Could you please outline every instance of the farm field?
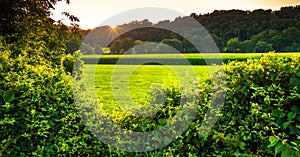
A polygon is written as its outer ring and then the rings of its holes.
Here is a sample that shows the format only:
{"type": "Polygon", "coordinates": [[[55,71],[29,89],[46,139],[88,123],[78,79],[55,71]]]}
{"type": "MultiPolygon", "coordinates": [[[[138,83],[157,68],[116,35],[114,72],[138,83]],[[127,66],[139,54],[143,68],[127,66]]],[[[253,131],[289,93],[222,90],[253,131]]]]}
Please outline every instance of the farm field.
{"type": "MultiPolygon", "coordinates": [[[[120,92],[119,94],[124,93],[130,93],[130,97],[133,99],[136,104],[134,105],[141,105],[146,104],[150,101],[149,94],[151,87],[156,84],[160,84],[165,87],[168,86],[173,85],[179,82],[178,78],[175,74],[170,68],[178,69],[179,73],[185,74],[183,73],[188,69],[186,68],[192,67],[198,80],[209,78],[210,76],[209,68],[212,73],[218,70],[218,66],[197,65],[190,66],[178,65],[171,65],[167,66],[161,65],[123,65],[101,64],[85,64],[85,73],[89,75],[93,74],[93,69],[97,68],[96,69],[95,76],[95,82],[90,82],[92,81],[89,77],[87,79],[89,83],[88,87],[93,87],[93,83],[95,88],[98,98],[99,96],[100,103],[114,105],[112,104],[116,104],[114,97],[113,90],[120,92]],[[118,68],[118,73],[113,71],[118,68]],[[130,78],[125,79],[128,74],[130,78]]],[[[181,58],[182,56],[175,54],[148,54],[146,55],[102,55],[101,58],[110,59],[112,58],[118,60],[121,56],[125,58],[134,59],[154,58],[158,59],[165,58],[171,61],[176,58],[181,58]]],[[[246,53],[240,54],[232,53],[228,54],[221,54],[222,58],[231,59],[245,60],[249,58],[259,58],[265,53],[246,53]]],[[[202,57],[201,54],[184,54],[183,56],[187,58],[196,60],[202,57]]],[[[286,57],[300,55],[300,53],[279,53],[279,56],[286,57]]],[[[85,55],[81,58],[92,59],[98,59],[99,55],[85,55]]],[[[214,59],[220,56],[218,54],[205,54],[206,57],[214,59]]]]}
{"type": "MultiPolygon", "coordinates": [[[[169,68],[176,69],[180,73],[184,74],[188,67],[189,66],[183,66],[173,65],[168,67],[161,65],[144,65],[140,66],[128,65],[106,65],[100,64],[96,65],[86,64],[85,67],[85,73],[89,75],[93,73],[93,69],[96,68],[95,77],[95,81],[94,83],[98,98],[99,96],[100,103],[107,104],[115,104],[114,100],[114,96],[112,90],[112,83],[115,84],[114,88],[117,90],[125,90],[123,89],[116,89],[123,85],[128,82],[129,92],[132,99],[138,104],[144,104],[149,102],[149,90],[153,84],[161,84],[163,86],[173,85],[180,82],[176,74],[169,68]],[[131,73],[130,79],[127,81],[124,76],[131,73]],[[113,72],[117,67],[120,72],[113,72]],[[112,80],[112,75],[114,75],[114,80],[112,80]],[[133,69],[133,71],[130,70],[133,69]]],[[[212,73],[218,70],[218,66],[210,66],[210,68],[207,66],[190,66],[191,69],[194,70],[196,76],[199,81],[204,78],[208,78],[210,75],[210,70],[212,73]]],[[[93,83],[91,79],[87,82],[93,83]]],[[[92,84],[88,86],[92,88],[92,84]]]]}
{"type": "MultiPolygon", "coordinates": [[[[203,56],[205,56],[209,58],[214,58],[220,56],[220,55],[225,58],[230,58],[230,57],[234,58],[238,57],[241,58],[245,58],[260,57],[265,54],[269,54],[267,53],[187,53],[181,55],[187,58],[200,58],[203,56]]],[[[123,56],[129,58],[145,58],[145,56],[149,57],[150,58],[162,58],[160,57],[167,58],[177,58],[178,56],[178,54],[134,54],[122,55],[104,54],[106,55],[102,55],[102,57],[109,58],[113,58],[123,56]]],[[[285,57],[293,55],[299,55],[299,52],[286,52],[282,53],[274,53],[280,56],[284,56],[285,57]]],[[[99,55],[96,54],[92,55],[83,55],[82,58],[93,58],[101,56],[99,55]]]]}
{"type": "MultiPolygon", "coordinates": [[[[119,55],[84,55],[80,58],[87,64],[96,64],[94,63],[103,64],[116,64],[120,58],[122,58],[124,63],[127,64],[138,64],[142,62],[146,61],[146,59],[151,59],[155,60],[164,61],[170,65],[174,64],[176,65],[181,64],[179,60],[184,58],[188,60],[189,61],[191,65],[207,65],[206,61],[208,61],[212,64],[214,63],[218,63],[222,59],[224,63],[228,63],[230,61],[242,61],[246,60],[250,58],[259,58],[263,55],[268,53],[212,53],[191,53],[189,54],[141,54],[119,55]]],[[[294,56],[300,55],[300,53],[294,52],[295,53],[292,52],[288,53],[275,53],[281,57],[285,57],[294,56]]]]}

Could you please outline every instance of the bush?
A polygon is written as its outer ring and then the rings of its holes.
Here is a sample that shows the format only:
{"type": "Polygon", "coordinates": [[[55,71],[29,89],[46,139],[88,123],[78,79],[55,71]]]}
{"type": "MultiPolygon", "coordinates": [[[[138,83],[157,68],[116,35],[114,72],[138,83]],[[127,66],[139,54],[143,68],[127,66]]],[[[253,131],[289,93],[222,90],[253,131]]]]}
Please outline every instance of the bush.
{"type": "MultiPolygon", "coordinates": [[[[65,56],[46,58],[42,55],[48,50],[38,43],[34,45],[40,49],[34,49],[30,46],[24,46],[16,52],[14,47],[9,46],[0,38],[0,126],[0,156],[69,156],[73,155],[84,156],[110,156],[206,156],[280,156],[299,156],[300,135],[300,109],[298,105],[300,101],[300,74],[299,57],[282,58],[271,54],[258,59],[251,59],[241,62],[234,61],[225,66],[227,85],[226,101],[219,120],[210,132],[202,138],[199,137],[199,130],[210,103],[210,98],[215,95],[211,93],[212,87],[209,80],[200,82],[199,104],[197,113],[195,118],[186,131],[173,142],[164,148],[144,153],[130,153],[113,148],[99,141],[88,131],[76,110],[72,90],[70,73],[66,72],[71,70],[72,56],[65,56]],[[29,57],[34,54],[41,57],[29,57]]],[[[108,111],[110,117],[114,119],[115,123],[130,130],[143,132],[157,129],[169,122],[179,110],[181,88],[174,86],[166,89],[167,99],[162,109],[153,116],[140,118],[123,112],[117,109],[108,111]]],[[[217,72],[215,78],[220,77],[217,72]]],[[[90,106],[80,106],[84,108],[90,106]]]]}
{"type": "MultiPolygon", "coordinates": [[[[18,50],[23,54],[14,56],[14,52],[11,51],[13,45],[8,45],[1,39],[0,46],[0,98],[0,156],[56,156],[60,154],[79,155],[83,155],[89,153],[97,154],[96,150],[98,151],[104,149],[103,152],[109,151],[108,147],[102,144],[93,137],[84,126],[76,111],[72,94],[71,81],[72,77],[67,73],[61,64],[55,64],[42,57],[30,57],[28,53],[41,54],[46,50],[42,49],[34,49],[25,46],[18,50]]],[[[59,62],[64,62],[61,58],[59,62]]]]}
{"type": "MultiPolygon", "coordinates": [[[[300,109],[299,105],[300,99],[300,92],[299,88],[300,82],[300,57],[286,58],[279,57],[273,54],[269,54],[259,59],[251,59],[241,62],[230,62],[225,67],[227,82],[227,87],[226,100],[220,118],[211,131],[203,138],[194,139],[201,124],[201,119],[196,118],[184,135],[175,142],[174,154],[187,155],[187,152],[196,156],[280,156],[299,156],[300,138],[299,140],[300,128],[300,109]]],[[[200,93],[200,100],[206,97],[205,94],[200,93]]],[[[205,110],[205,108],[200,108],[199,112],[205,110]]],[[[198,116],[204,115],[200,113],[198,116]]]]}
{"type": "Polygon", "coordinates": [[[299,63],[300,57],[282,58],[271,54],[256,60],[249,60],[245,62],[232,62],[226,65],[226,74],[228,80],[226,98],[226,103],[223,109],[223,116],[221,116],[219,122],[215,127],[213,133],[212,140],[219,141],[213,144],[218,148],[219,155],[237,154],[267,156],[272,156],[282,153],[282,156],[299,156],[299,149],[300,143],[299,138],[300,130],[299,126],[300,120],[300,109],[298,105],[300,101],[300,94],[299,87],[300,79],[299,75],[300,69],[299,63]]]}
{"type": "MultiPolygon", "coordinates": [[[[199,137],[199,129],[209,106],[211,96],[212,97],[210,85],[205,82],[201,83],[199,99],[200,101],[196,117],[185,132],[173,142],[164,148],[154,151],[145,153],[153,155],[174,155],[185,156],[189,155],[196,156],[286,156],[299,156],[299,150],[300,142],[299,138],[300,130],[299,126],[300,122],[300,108],[298,104],[300,101],[300,92],[299,88],[300,82],[300,74],[299,57],[284,58],[271,54],[258,59],[251,59],[241,62],[234,61],[229,63],[225,67],[227,82],[227,91],[225,104],[221,113],[220,118],[211,131],[202,138],[199,137]]],[[[141,118],[119,112],[112,112],[111,115],[117,124],[133,131],[148,131],[157,129],[171,120],[178,110],[180,97],[180,88],[168,88],[166,91],[168,97],[164,107],[158,112],[154,116],[141,118]]]]}

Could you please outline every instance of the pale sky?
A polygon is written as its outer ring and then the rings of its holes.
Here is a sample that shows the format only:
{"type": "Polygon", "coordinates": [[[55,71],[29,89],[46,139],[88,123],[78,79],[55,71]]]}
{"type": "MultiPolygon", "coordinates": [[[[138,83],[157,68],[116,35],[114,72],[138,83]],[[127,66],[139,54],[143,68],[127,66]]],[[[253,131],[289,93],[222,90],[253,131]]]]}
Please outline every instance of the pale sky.
{"type": "MultiPolygon", "coordinates": [[[[61,2],[56,5],[56,10],[52,12],[55,20],[62,19],[61,15],[60,17],[61,12],[66,11],[78,17],[80,21],[80,27],[86,29],[91,29],[100,25],[109,25],[113,26],[119,24],[121,24],[135,20],[144,20],[139,18],[145,18],[143,17],[127,17],[127,19],[121,19],[116,23],[102,23],[114,16],[125,11],[139,8],[148,7],[155,7],[169,9],[179,12],[184,15],[188,16],[192,13],[202,14],[209,13],[215,10],[222,10],[239,9],[243,10],[266,9],[279,10],[283,6],[289,6],[300,5],[300,0],[71,0],[71,4],[67,5],[61,2]]],[[[171,14],[163,13],[165,14],[153,13],[157,16],[149,17],[150,22],[157,22],[163,20],[172,20],[179,15],[171,14]]]]}

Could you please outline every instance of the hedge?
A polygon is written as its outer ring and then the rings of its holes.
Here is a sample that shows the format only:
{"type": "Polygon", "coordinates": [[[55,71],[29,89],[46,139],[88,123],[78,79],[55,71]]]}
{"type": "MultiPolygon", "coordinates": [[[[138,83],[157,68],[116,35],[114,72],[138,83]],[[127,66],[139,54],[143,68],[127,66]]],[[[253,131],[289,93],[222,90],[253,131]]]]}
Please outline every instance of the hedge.
{"type": "MultiPolygon", "coordinates": [[[[15,50],[0,39],[0,61],[0,138],[0,156],[103,156],[238,156],[300,156],[299,150],[300,144],[300,109],[299,105],[300,99],[300,57],[288,57],[284,58],[271,54],[258,59],[251,59],[240,62],[234,61],[225,65],[227,84],[226,100],[222,111],[219,115],[219,119],[211,131],[202,138],[199,137],[199,128],[209,107],[211,97],[216,95],[211,92],[212,87],[209,79],[200,83],[199,103],[196,117],[185,132],[170,144],[157,150],[141,153],[131,153],[116,149],[100,141],[86,128],[77,111],[72,93],[71,76],[63,65],[70,65],[64,62],[65,55],[53,62],[42,59],[35,59],[27,53],[41,54],[47,50],[28,47],[22,48],[21,55],[15,55],[15,50]]],[[[179,107],[181,88],[175,86],[166,88],[167,98],[163,108],[153,116],[141,118],[116,110],[112,110],[108,112],[116,124],[133,131],[148,131],[157,129],[167,123],[176,114],[179,107]]],[[[222,77],[217,72],[215,78],[222,77]]]]}

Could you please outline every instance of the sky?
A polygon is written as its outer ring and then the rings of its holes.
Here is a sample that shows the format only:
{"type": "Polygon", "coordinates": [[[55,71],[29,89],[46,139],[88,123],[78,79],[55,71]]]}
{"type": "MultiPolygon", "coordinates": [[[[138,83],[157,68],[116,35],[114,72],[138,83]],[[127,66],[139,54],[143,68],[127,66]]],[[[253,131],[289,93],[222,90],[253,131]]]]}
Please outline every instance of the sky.
{"type": "Polygon", "coordinates": [[[98,26],[109,25],[113,27],[120,24],[127,23],[134,20],[142,20],[146,18],[155,23],[162,20],[173,20],[177,17],[183,15],[189,16],[191,13],[204,14],[212,12],[215,10],[225,10],[236,9],[245,10],[266,9],[278,10],[284,6],[289,6],[300,5],[300,0],[71,0],[71,3],[68,5],[62,2],[60,2],[56,5],[56,9],[52,11],[52,17],[56,20],[63,20],[67,25],[68,21],[60,14],[65,11],[78,17],[80,21],[79,24],[81,28],[86,29],[92,29],[98,26]],[[144,8],[147,7],[151,7],[169,9],[170,13],[166,10],[160,10],[163,12],[158,12],[158,10],[154,10],[152,14],[148,12],[149,13],[144,13],[139,10],[136,15],[130,14],[126,14],[125,10],[126,11],[133,10],[139,8],[144,8]],[[170,11],[172,10],[177,12],[177,13],[170,11]],[[118,16],[122,14],[125,16],[118,16]],[[150,17],[149,15],[153,15],[150,17]]]}

